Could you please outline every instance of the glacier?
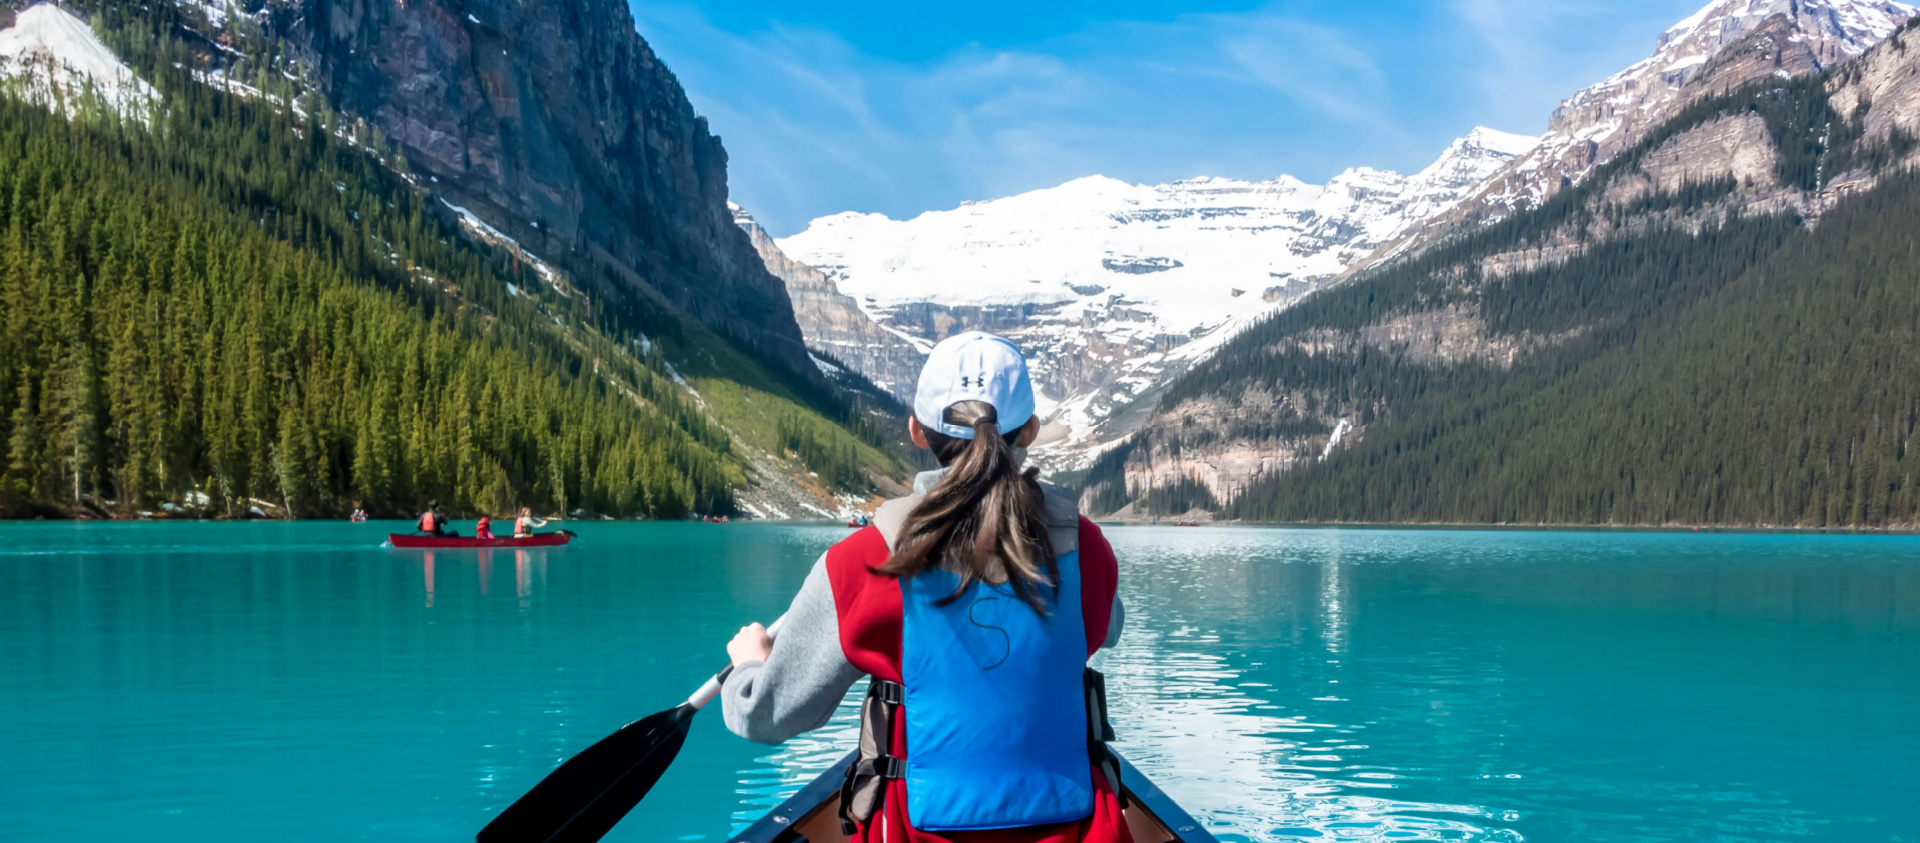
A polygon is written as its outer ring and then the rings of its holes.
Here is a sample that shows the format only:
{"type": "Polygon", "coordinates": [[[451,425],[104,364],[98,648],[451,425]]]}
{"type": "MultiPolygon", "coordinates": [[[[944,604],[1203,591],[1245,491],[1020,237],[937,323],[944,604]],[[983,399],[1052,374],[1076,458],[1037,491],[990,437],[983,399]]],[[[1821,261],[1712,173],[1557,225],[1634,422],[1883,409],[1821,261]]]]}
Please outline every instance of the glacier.
{"type": "Polygon", "coordinates": [[[1095,174],[1050,188],[895,220],[879,214],[845,213],[814,219],[802,232],[776,241],[781,252],[820,271],[879,325],[925,343],[973,327],[1003,333],[1027,348],[1049,426],[1040,451],[1081,452],[1108,413],[1147,392],[1247,323],[1320,289],[1374,251],[1402,240],[1479,188],[1487,178],[1533,148],[1538,139],[1480,127],[1451,144],[1431,165],[1411,176],[1366,167],[1349,169],[1319,186],[1285,175],[1260,182],[1208,177],[1143,186],[1095,174]]]}

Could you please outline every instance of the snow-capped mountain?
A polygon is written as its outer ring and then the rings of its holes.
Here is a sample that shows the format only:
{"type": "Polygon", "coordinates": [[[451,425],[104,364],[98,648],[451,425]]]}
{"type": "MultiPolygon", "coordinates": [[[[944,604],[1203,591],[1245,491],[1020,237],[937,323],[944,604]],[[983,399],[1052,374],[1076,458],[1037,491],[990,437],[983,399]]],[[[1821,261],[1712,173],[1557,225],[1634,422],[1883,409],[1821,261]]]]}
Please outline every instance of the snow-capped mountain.
{"type": "Polygon", "coordinates": [[[101,43],[87,23],[53,4],[38,4],[18,13],[11,26],[0,31],[0,84],[18,85],[25,100],[71,115],[91,102],[134,119],[145,121],[149,105],[158,101],[157,93],[101,43]]]}
{"type": "Polygon", "coordinates": [[[1727,90],[1770,73],[1793,76],[1820,71],[1865,52],[1904,24],[1916,12],[1912,6],[1890,0],[1716,0],[1659,35],[1653,55],[1563,101],[1550,118],[1548,131],[1535,148],[1490,182],[1482,194],[1462,203],[1453,216],[1501,217],[1515,209],[1537,204],[1566,184],[1577,182],[1698,97],[1727,90]]]}
{"type": "Polygon", "coordinates": [[[1034,373],[1056,448],[1081,442],[1114,407],[1158,384],[1242,323],[1313,291],[1353,263],[1477,191],[1487,177],[1532,148],[1536,139],[1480,128],[1451,145],[1432,165],[1412,176],[1365,168],[1351,169],[1318,186],[1287,176],[1259,182],[1206,178],[1143,186],[1095,175],[1050,188],[897,221],[878,214],[845,213],[813,220],[803,232],[778,241],[779,251],[819,270],[874,319],[893,331],[928,343],[962,330],[981,328],[1013,336],[1033,357],[1034,373]]]}
{"type": "Polygon", "coordinates": [[[1422,248],[1461,221],[1497,219],[1576,183],[1697,98],[1776,73],[1792,76],[1824,70],[1870,49],[1914,16],[1914,8],[1892,0],[1715,0],[1659,36],[1652,56],[1566,99],[1548,120],[1548,133],[1539,140],[1480,129],[1452,145],[1433,165],[1412,176],[1354,168],[1317,187],[1285,176],[1261,183],[1206,178],[1161,185],[1135,185],[1095,176],[1047,189],[900,220],[856,212],[824,217],[776,245],[793,259],[817,268],[876,321],[895,332],[926,342],[976,326],[1009,334],[1029,349],[1050,420],[1048,447],[1067,450],[1121,431],[1099,429],[1112,410],[1173,377],[1248,322],[1369,265],[1422,248]]]}
{"type": "MultiPolygon", "coordinates": [[[[1879,318],[1880,298],[1856,293],[1878,276],[1863,255],[1882,247],[1874,266],[1907,264],[1920,126],[1920,21],[1867,44],[1906,10],[1803,2],[1772,13],[1764,4],[1714,4],[1661,37],[1663,54],[1568,100],[1546,145],[1501,177],[1548,194],[1564,179],[1582,181],[1516,227],[1489,226],[1411,264],[1363,274],[1346,291],[1223,344],[1186,380],[1084,478],[1088,509],[1128,516],[1172,513],[1206,497],[1185,492],[1196,483],[1238,517],[1372,519],[1672,521],[1666,514],[1632,515],[1617,502],[1645,494],[1647,477],[1683,477],[1682,488],[1717,473],[1717,454],[1747,446],[1723,434],[1755,427],[1718,418],[1710,401],[1655,407],[1661,396],[1738,393],[1731,406],[1787,407],[1811,369],[1796,354],[1766,356],[1771,345],[1816,346],[1858,319],[1879,318]],[[1627,480],[1614,491],[1516,501],[1512,489],[1569,471],[1627,480]],[[1693,429],[1722,431],[1724,445],[1681,447],[1686,431],[1637,431],[1592,419],[1666,419],[1677,413],[1702,419],[1693,429]],[[1446,386],[1423,369],[1479,360],[1505,371],[1501,388],[1446,386]],[[1509,400],[1546,384],[1603,381],[1620,387],[1532,402],[1509,400]],[[1473,516],[1430,514],[1471,496],[1477,484],[1490,503],[1473,516]],[[1549,158],[1583,137],[1607,164],[1549,158]],[[1525,455],[1524,438],[1543,442],[1581,424],[1585,432],[1525,455]],[[1440,300],[1422,295],[1436,279],[1465,279],[1440,300]],[[1291,367],[1288,351],[1317,355],[1326,366],[1291,367]],[[1789,220],[1809,228],[1768,244],[1789,220]],[[1304,478],[1282,476],[1324,462],[1331,465],[1304,478]],[[1308,422],[1283,430],[1266,421],[1297,417],[1308,422]],[[1640,447],[1650,437],[1671,439],[1656,453],[1640,447]],[[1598,471],[1574,465],[1589,456],[1606,464],[1598,471]],[[1835,319],[1816,328],[1802,310],[1835,319]],[[1677,271],[1674,285],[1644,283],[1677,271]],[[1686,453],[1709,455],[1683,470],[1686,453]],[[1484,455],[1460,455],[1496,441],[1484,455]]],[[[1814,523],[1836,511],[1795,503],[1755,521],[1814,523]]],[[[1442,221],[1423,240],[1467,232],[1471,220],[1442,221]]],[[[1673,498],[1670,482],[1648,497],[1653,512],[1673,498]]],[[[1801,468],[1792,456],[1768,470],[1783,478],[1801,468]]],[[[1754,474],[1758,498],[1779,483],[1754,474]]],[[[1807,410],[1788,407],[1775,420],[1809,418],[1807,410]]],[[[1808,407],[1830,404],[1825,391],[1811,392],[1808,407]]]]}

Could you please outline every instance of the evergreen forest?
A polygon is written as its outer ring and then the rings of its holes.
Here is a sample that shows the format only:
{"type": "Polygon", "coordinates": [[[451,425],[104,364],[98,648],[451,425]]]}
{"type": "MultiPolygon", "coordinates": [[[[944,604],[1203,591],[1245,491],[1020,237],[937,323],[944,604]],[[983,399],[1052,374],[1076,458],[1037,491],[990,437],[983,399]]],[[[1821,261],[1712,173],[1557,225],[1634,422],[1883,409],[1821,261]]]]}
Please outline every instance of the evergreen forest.
{"type": "MultiPolygon", "coordinates": [[[[1542,205],[1315,296],[1248,331],[1159,396],[1160,413],[1171,418],[1161,450],[1234,431],[1182,431],[1177,418],[1200,402],[1231,408],[1247,394],[1294,396],[1294,406],[1346,418],[1364,431],[1329,455],[1259,479],[1220,508],[1227,516],[1272,521],[1765,525],[1819,527],[1920,525],[1912,438],[1920,416],[1920,256],[1920,176],[1888,169],[1877,188],[1842,200],[1811,228],[1793,215],[1698,215],[1737,187],[1725,179],[1613,206],[1598,201],[1608,182],[1668,137],[1709,120],[1750,111],[1763,117],[1779,148],[1778,180],[1802,188],[1815,188],[1844,167],[1883,167],[1912,151],[1913,139],[1900,132],[1873,144],[1862,140],[1861,114],[1837,115],[1826,105],[1822,78],[1771,80],[1698,103],[1637,147],[1542,205]],[[1514,362],[1416,360],[1402,348],[1364,344],[1335,350],[1297,340],[1451,307],[1482,320],[1489,337],[1525,348],[1514,362]],[[1572,260],[1502,275],[1481,274],[1480,258],[1549,243],[1572,230],[1586,243],[1572,260]]],[[[1113,487],[1136,443],[1116,450],[1090,471],[1086,484],[1114,504],[1152,493],[1113,487]]]]}
{"type": "Polygon", "coordinates": [[[468,238],[452,215],[408,177],[404,154],[356,120],[320,108],[296,114],[281,97],[240,98],[194,80],[194,52],[172,37],[165,5],[148,12],[113,3],[95,15],[96,30],[164,95],[145,115],[121,115],[85,102],[65,117],[0,94],[0,371],[0,513],[13,517],[181,512],[215,516],[335,517],[359,505],[377,515],[407,516],[435,500],[450,514],[502,513],[523,504],[542,512],[654,518],[733,510],[732,489],[749,475],[733,439],[681,386],[666,353],[696,349],[768,406],[806,421],[821,466],[844,476],[897,466],[890,443],[870,429],[875,408],[838,398],[827,386],[788,376],[647,294],[599,300],[563,281],[549,281],[514,255],[468,238]]]}
{"type": "Polygon", "coordinates": [[[1746,221],[1692,243],[1645,249],[1646,275],[1712,279],[1708,266],[1738,266],[1732,277],[1611,330],[1534,356],[1508,373],[1484,365],[1442,369],[1402,394],[1408,402],[1392,419],[1337,457],[1256,486],[1232,505],[1236,514],[1261,520],[1418,521],[1515,523],[1744,524],[1818,527],[1911,525],[1920,522],[1912,440],[1920,414],[1920,259],[1913,242],[1920,213],[1920,178],[1906,174],[1843,205],[1812,230],[1772,220],[1746,221]]]}

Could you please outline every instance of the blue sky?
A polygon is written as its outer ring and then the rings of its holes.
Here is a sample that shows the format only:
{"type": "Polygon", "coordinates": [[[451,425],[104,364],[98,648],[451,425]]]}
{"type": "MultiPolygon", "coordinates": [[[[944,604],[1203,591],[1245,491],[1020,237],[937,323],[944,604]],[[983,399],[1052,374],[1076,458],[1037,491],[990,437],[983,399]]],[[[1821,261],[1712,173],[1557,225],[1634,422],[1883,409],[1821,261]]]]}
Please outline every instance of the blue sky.
{"type": "Polygon", "coordinates": [[[1474,125],[1538,134],[1559,99],[1648,55],[1658,34],[1706,0],[1376,0],[1372,2],[1169,2],[1154,0],[777,3],[762,0],[631,1],[639,30],[678,76],[729,151],[732,195],[778,236],[795,233],[814,217],[850,210],[902,217],[1052,185],[1096,173],[1139,183],[1207,175],[1265,180],[1284,173],[1317,183],[1352,165],[1415,172],[1474,125]]]}

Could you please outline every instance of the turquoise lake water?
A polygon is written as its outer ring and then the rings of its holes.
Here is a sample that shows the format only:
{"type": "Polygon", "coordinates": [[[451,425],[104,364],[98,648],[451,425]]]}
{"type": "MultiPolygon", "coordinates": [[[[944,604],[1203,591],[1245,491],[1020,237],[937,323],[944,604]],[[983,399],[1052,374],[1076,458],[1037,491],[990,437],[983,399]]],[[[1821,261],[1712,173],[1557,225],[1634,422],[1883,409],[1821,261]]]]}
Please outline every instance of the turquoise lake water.
{"type": "MultiPolygon", "coordinates": [[[[1109,675],[1121,750],[1226,840],[1920,841],[1920,537],[1114,527],[1130,621],[1121,647],[1097,663],[1109,675]]],[[[563,759],[630,719],[673,705],[724,660],[723,643],[741,622],[776,617],[818,553],[847,532],[834,526],[582,523],[577,545],[561,550],[426,553],[378,548],[388,524],[0,524],[0,779],[0,841],[457,841],[470,835],[563,759]]],[[[722,840],[837,758],[853,739],[845,709],[830,728],[775,749],[742,742],[706,712],[673,771],[609,840],[722,840]]]]}

